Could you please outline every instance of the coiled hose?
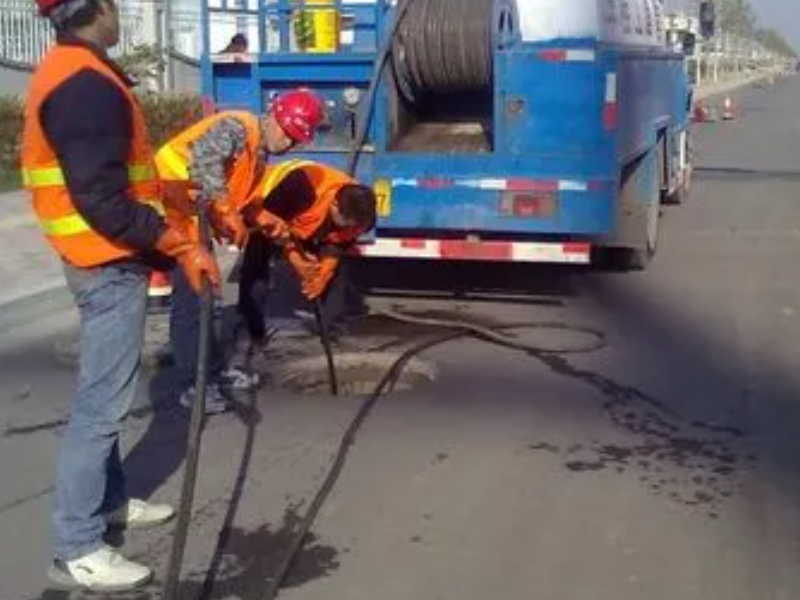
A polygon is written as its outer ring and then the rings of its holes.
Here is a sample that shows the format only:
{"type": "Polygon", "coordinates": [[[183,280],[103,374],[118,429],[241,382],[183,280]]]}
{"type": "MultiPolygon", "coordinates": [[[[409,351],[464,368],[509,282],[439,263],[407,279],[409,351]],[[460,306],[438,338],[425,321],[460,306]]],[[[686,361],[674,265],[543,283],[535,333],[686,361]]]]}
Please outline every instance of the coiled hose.
{"type": "Polygon", "coordinates": [[[492,85],[494,48],[505,37],[514,36],[517,21],[516,3],[510,0],[414,0],[398,29],[392,45],[392,61],[397,85],[408,102],[415,103],[428,94],[447,94],[487,89],[492,85]]]}

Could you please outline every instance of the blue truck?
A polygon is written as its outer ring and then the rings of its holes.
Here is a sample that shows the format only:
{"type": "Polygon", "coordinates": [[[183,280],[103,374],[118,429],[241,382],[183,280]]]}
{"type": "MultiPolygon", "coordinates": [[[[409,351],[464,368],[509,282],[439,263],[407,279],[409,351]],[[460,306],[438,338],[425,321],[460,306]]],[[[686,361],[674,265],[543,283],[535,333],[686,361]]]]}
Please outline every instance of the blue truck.
{"type": "Polygon", "coordinates": [[[691,180],[690,123],[692,90],[685,72],[683,52],[667,41],[662,0],[366,0],[203,0],[203,93],[213,110],[244,109],[262,113],[272,97],[286,89],[307,85],[326,100],[327,125],[301,156],[345,169],[352,152],[357,151],[356,176],[376,189],[379,219],[375,231],[360,247],[364,257],[588,264],[601,255],[626,268],[644,268],[656,250],[662,203],[682,201],[691,180]],[[215,53],[234,31],[247,33],[251,43],[246,54],[215,53]],[[367,115],[365,135],[359,138],[359,121],[367,115]]]}

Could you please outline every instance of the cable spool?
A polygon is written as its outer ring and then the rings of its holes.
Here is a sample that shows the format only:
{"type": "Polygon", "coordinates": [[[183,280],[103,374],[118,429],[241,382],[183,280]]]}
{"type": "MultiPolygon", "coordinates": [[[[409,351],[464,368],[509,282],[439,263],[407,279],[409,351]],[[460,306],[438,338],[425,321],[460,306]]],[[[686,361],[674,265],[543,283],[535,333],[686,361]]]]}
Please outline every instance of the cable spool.
{"type": "Polygon", "coordinates": [[[505,45],[516,39],[518,19],[516,0],[403,0],[410,3],[398,29],[392,48],[392,61],[398,87],[405,98],[413,104],[429,94],[446,94],[486,89],[492,85],[494,47],[505,45]]]}

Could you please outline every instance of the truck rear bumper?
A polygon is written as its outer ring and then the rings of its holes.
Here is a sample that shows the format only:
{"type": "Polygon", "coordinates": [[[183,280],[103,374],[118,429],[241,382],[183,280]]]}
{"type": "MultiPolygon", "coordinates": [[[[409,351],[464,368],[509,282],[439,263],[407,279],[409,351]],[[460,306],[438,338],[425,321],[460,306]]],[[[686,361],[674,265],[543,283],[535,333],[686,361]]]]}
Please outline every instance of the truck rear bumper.
{"type": "Polygon", "coordinates": [[[490,261],[508,262],[587,264],[591,262],[591,244],[584,242],[535,242],[464,240],[455,240],[416,238],[377,238],[374,242],[361,244],[358,248],[360,256],[380,258],[393,258],[490,261]]]}

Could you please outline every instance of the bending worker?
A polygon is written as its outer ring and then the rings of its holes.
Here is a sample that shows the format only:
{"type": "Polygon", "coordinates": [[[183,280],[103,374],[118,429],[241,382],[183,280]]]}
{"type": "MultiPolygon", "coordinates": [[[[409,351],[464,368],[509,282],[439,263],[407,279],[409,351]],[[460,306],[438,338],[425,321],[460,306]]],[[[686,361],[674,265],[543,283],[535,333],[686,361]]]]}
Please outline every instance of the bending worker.
{"type": "Polygon", "coordinates": [[[32,193],[33,206],[47,240],[62,259],[66,279],[80,314],[80,356],[77,389],[59,453],[55,489],[55,559],[47,574],[59,587],[80,587],[100,591],[133,589],[148,582],[153,572],[146,566],[126,560],[102,541],[108,526],[147,527],[172,518],[173,508],[127,497],[119,441],[122,424],[136,392],[143,341],[150,260],[165,255],[177,261],[193,290],[200,291],[205,277],[219,286],[219,271],[210,253],[180,230],[167,225],[161,215],[161,196],[144,118],[127,77],[105,52],[119,40],[119,12],[112,0],[36,0],[42,14],[48,17],[57,31],[57,43],[44,58],[32,78],[26,104],[21,162],[24,184],[32,193]]]}
{"type": "Polygon", "coordinates": [[[373,228],[376,220],[376,198],[371,187],[358,184],[355,180],[337,169],[308,161],[293,160],[268,169],[264,174],[249,203],[243,209],[246,223],[261,230],[262,235],[253,235],[248,239],[241,271],[238,310],[245,321],[252,339],[256,342],[262,341],[266,334],[263,310],[263,292],[260,288],[268,283],[270,273],[270,260],[280,245],[285,259],[291,264],[299,278],[303,295],[309,300],[315,300],[323,294],[336,273],[341,256],[355,243],[359,236],[373,228]],[[272,232],[282,230],[273,226],[276,217],[285,223],[290,233],[289,241],[276,237],[272,232]]]}
{"type": "MultiPolygon", "coordinates": [[[[283,93],[274,100],[267,115],[262,118],[245,111],[225,111],[203,119],[165,144],[156,155],[156,162],[165,192],[167,220],[191,237],[197,237],[195,196],[208,204],[209,218],[218,239],[225,238],[239,247],[244,246],[248,233],[239,209],[247,201],[265,169],[265,157],[283,154],[296,145],[310,142],[323,117],[323,105],[315,95],[304,89],[283,93]]],[[[182,273],[178,272],[173,277],[173,292],[170,319],[170,333],[182,406],[191,407],[196,393],[193,383],[196,379],[199,332],[199,298],[192,291],[182,273]]],[[[247,390],[258,384],[258,377],[239,367],[225,368],[223,352],[216,342],[212,339],[209,365],[210,381],[206,391],[206,411],[211,414],[225,411],[229,406],[222,389],[247,390]]],[[[275,219],[271,226],[280,228],[270,233],[278,237],[288,234],[280,220],[275,219]]]]}

